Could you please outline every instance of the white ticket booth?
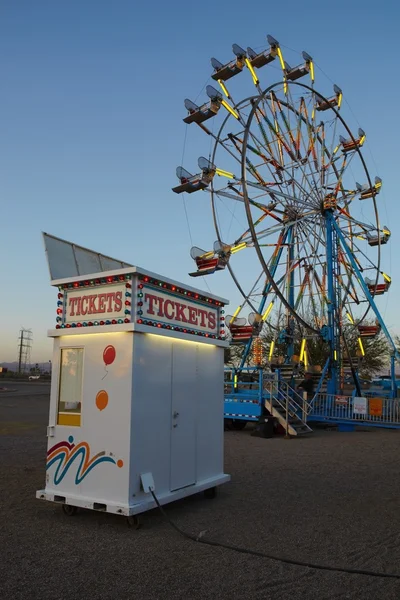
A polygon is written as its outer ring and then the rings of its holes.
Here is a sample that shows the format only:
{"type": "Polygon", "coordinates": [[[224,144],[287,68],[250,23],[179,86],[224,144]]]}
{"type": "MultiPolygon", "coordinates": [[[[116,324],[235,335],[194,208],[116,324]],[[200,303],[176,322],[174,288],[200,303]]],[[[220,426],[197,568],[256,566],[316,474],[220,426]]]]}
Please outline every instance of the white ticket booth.
{"type": "Polygon", "coordinates": [[[45,488],[37,492],[37,498],[61,503],[66,511],[71,513],[80,507],[131,516],[155,507],[151,489],[162,504],[206,490],[212,490],[229,479],[223,468],[223,377],[225,337],[224,310],[225,300],[140,268],[131,266],[44,234],[52,282],[58,289],[55,327],[47,333],[54,341],[45,488]]]}

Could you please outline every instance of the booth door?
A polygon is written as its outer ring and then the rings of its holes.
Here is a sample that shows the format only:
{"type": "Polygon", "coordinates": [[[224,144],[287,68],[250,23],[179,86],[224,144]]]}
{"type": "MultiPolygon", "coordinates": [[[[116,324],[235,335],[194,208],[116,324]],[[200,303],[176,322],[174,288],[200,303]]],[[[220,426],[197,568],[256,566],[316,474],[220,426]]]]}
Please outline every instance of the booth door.
{"type": "Polygon", "coordinates": [[[192,485],[196,482],[196,356],[197,349],[195,345],[174,343],[172,347],[172,381],[171,424],[171,491],[183,488],[192,485]]]}

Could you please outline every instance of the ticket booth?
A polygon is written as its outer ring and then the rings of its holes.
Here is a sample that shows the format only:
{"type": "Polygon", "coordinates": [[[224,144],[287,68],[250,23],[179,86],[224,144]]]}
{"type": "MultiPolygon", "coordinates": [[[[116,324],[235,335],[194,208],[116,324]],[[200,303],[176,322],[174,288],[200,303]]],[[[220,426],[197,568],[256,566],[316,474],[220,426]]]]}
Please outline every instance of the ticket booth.
{"type": "Polygon", "coordinates": [[[138,267],[132,266],[44,234],[52,285],[58,288],[54,328],[47,333],[54,341],[45,488],[37,492],[37,498],[60,503],[69,514],[81,507],[129,516],[143,512],[155,506],[152,489],[162,504],[206,490],[212,491],[219,485],[229,480],[223,469],[224,347],[225,349],[224,307],[226,300],[138,267]]]}

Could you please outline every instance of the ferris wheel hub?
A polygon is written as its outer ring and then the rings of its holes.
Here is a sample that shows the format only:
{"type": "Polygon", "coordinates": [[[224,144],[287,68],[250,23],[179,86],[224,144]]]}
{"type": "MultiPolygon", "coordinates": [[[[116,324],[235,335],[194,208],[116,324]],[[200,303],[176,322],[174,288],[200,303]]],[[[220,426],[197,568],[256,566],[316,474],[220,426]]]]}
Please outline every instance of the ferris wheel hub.
{"type": "Polygon", "coordinates": [[[303,212],[296,207],[290,206],[288,206],[285,210],[283,218],[284,222],[290,221],[294,221],[303,217],[303,212]]]}

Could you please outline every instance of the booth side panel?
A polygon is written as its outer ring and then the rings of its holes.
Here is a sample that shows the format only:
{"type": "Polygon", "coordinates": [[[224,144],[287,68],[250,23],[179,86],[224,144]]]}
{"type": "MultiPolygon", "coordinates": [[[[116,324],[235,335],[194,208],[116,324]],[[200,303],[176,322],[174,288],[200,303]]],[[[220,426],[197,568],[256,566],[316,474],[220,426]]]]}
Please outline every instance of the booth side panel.
{"type": "Polygon", "coordinates": [[[171,391],[172,365],[171,338],[145,334],[135,333],[133,348],[132,402],[131,425],[132,434],[131,443],[130,488],[129,492],[131,504],[138,504],[145,495],[141,490],[140,475],[151,471],[155,482],[157,493],[169,491],[170,465],[171,413],[171,391]]]}
{"type": "Polygon", "coordinates": [[[197,454],[198,458],[197,467],[198,480],[202,480],[221,475],[224,469],[223,461],[224,431],[223,417],[224,409],[224,348],[212,346],[210,352],[198,352],[197,361],[197,454]]]}
{"type": "Polygon", "coordinates": [[[61,501],[64,497],[68,503],[92,508],[104,505],[103,510],[116,512],[116,507],[127,506],[129,502],[130,428],[133,334],[128,332],[59,337],[55,340],[53,360],[53,378],[52,382],[47,462],[46,491],[49,498],[61,501]]]}
{"type": "Polygon", "coordinates": [[[223,348],[156,335],[135,333],[134,342],[134,363],[132,397],[131,477],[130,494],[132,510],[139,512],[152,507],[152,498],[141,489],[141,475],[151,474],[157,495],[163,503],[219,484],[230,479],[223,472],[223,348]]]}

